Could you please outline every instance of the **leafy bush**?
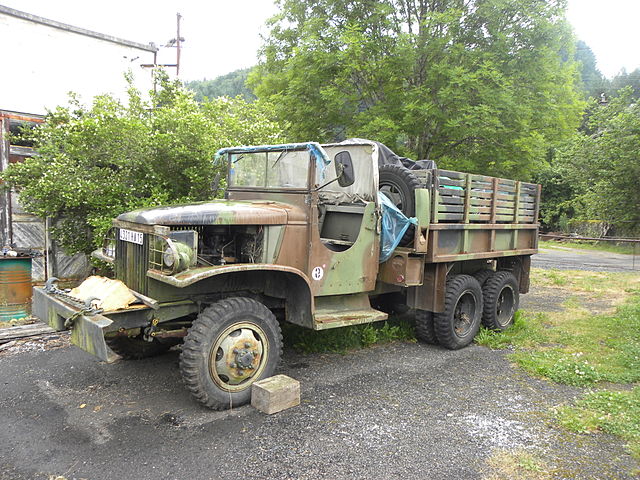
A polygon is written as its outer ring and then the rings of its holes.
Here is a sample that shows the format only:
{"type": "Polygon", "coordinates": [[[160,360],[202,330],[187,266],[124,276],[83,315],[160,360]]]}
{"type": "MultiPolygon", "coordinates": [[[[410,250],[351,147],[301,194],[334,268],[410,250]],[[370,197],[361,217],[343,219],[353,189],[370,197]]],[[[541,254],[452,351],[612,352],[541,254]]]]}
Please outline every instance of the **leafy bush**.
{"type": "Polygon", "coordinates": [[[217,173],[224,171],[224,165],[214,165],[213,156],[220,147],[243,144],[274,143],[280,140],[280,126],[271,120],[272,107],[264,102],[248,103],[241,98],[219,98],[200,105],[193,99],[193,94],[160,74],[158,92],[151,92],[148,102],[131,86],[126,103],[108,95],[97,96],[89,107],[84,105],[72,94],[68,106],[61,106],[48,113],[45,124],[25,134],[31,136],[38,154],[22,163],[11,165],[2,178],[19,191],[21,205],[28,211],[41,217],[51,217],[54,224],[53,237],[70,253],[91,251],[111,224],[111,219],[123,212],[137,208],[162,204],[205,200],[212,197],[211,184],[217,173]]]}

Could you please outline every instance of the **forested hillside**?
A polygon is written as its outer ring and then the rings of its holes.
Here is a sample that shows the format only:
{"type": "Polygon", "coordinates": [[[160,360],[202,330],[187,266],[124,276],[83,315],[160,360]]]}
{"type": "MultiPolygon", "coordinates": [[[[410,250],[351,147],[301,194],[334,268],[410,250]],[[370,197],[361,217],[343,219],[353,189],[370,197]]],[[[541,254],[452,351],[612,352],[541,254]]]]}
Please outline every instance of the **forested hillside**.
{"type": "Polygon", "coordinates": [[[195,99],[201,103],[205,98],[212,99],[223,96],[234,97],[238,95],[242,96],[247,100],[252,100],[256,98],[252,91],[246,85],[246,81],[251,68],[237,70],[210,80],[197,80],[186,82],[184,86],[195,93],[195,99]]]}

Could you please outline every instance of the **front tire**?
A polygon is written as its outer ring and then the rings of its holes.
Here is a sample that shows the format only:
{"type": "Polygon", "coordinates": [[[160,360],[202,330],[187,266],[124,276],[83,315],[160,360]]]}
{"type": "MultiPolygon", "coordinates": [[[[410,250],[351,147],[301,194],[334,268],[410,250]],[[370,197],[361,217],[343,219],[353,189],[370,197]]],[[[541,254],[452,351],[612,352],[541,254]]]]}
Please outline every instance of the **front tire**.
{"type": "Polygon", "coordinates": [[[434,315],[434,323],[437,339],[442,346],[452,350],[460,349],[470,344],[479,330],[482,316],[483,306],[482,290],[477,280],[469,275],[455,275],[446,282],[445,308],[443,312],[434,315]]]}
{"type": "Polygon", "coordinates": [[[220,301],[204,309],[194,322],[185,339],[180,359],[180,371],[187,388],[198,401],[211,409],[222,410],[248,403],[251,398],[251,387],[254,382],[273,375],[279,362],[282,351],[282,337],[280,327],[273,313],[266,306],[251,298],[237,297],[220,301]]]}

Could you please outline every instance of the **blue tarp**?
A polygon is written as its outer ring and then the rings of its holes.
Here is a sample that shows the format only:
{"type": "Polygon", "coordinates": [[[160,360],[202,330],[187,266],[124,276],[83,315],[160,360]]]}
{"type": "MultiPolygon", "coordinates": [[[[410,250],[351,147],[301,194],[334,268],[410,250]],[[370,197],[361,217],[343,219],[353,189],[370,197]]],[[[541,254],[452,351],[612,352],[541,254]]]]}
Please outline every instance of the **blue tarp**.
{"type": "Polygon", "coordinates": [[[389,259],[394,251],[398,246],[403,236],[411,224],[416,225],[418,221],[414,218],[408,218],[395,206],[387,196],[382,193],[378,192],[379,203],[381,207],[382,211],[380,250],[380,257],[379,262],[381,263],[389,259]]]}

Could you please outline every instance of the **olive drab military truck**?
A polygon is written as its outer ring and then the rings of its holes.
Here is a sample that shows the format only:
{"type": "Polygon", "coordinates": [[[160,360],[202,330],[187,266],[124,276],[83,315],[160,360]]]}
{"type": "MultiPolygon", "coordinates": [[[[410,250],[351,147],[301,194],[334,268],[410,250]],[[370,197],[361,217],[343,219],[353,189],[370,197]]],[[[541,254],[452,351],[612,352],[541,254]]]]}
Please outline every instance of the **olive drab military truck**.
{"type": "Polygon", "coordinates": [[[123,308],[104,310],[90,298],[81,299],[57,287],[53,279],[34,291],[34,313],[58,330],[70,329],[73,343],[104,361],[157,355],[181,342],[180,369],[184,382],[195,398],[210,408],[223,409],[249,402],[252,382],[274,375],[282,350],[281,320],[316,331],[385,320],[392,309],[415,312],[416,336],[422,341],[455,350],[471,343],[481,324],[500,330],[512,325],[520,294],[529,290],[530,256],[537,252],[537,223],[540,189],[535,184],[452,171],[382,162],[382,144],[365,140],[325,145],[309,143],[229,148],[220,151],[218,160],[228,164],[225,199],[139,210],[117,216],[103,246],[93,256],[112,264],[116,279],[124,284],[136,300],[123,308]]]}

